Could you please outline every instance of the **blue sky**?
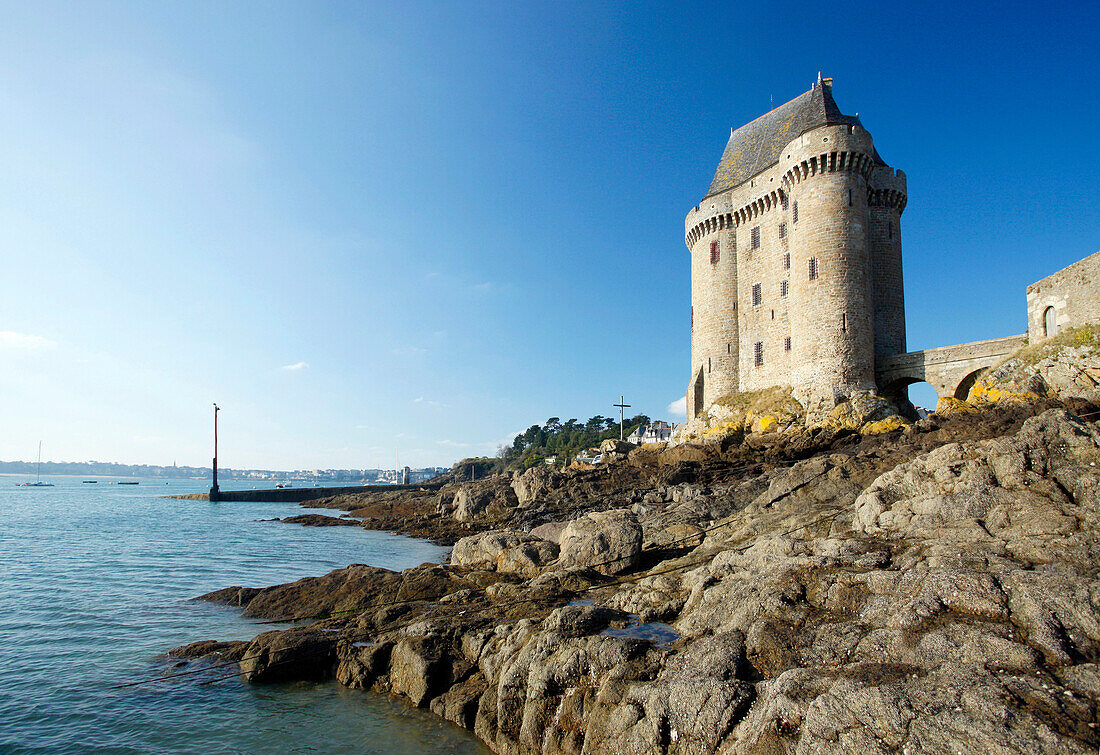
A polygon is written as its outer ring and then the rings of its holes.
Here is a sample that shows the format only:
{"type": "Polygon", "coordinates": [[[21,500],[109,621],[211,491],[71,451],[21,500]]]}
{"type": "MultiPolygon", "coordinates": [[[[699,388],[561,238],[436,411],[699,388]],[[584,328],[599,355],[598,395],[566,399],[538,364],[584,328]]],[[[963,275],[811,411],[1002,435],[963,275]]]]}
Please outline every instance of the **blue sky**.
{"type": "Polygon", "coordinates": [[[1090,4],[849,3],[843,11],[816,3],[402,3],[0,3],[0,260],[0,459],[32,458],[40,438],[50,459],[207,464],[211,401],[223,405],[221,459],[228,466],[277,468],[362,467],[439,464],[492,450],[523,428],[546,419],[610,415],[620,393],[639,411],[665,419],[689,378],[689,283],[682,219],[706,190],[731,128],[805,91],[822,70],[844,112],[859,112],[885,159],[908,174],[909,202],[902,221],[909,348],[916,349],[1024,332],[1024,286],[1100,248],[1098,182],[1090,152],[1100,115],[1096,7],[1090,4]]]}

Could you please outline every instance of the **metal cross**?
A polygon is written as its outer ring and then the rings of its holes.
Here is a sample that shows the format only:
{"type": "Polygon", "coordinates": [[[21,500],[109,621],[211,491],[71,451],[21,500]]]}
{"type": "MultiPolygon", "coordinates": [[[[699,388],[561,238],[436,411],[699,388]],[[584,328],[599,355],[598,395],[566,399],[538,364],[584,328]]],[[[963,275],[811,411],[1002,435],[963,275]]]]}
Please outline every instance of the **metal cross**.
{"type": "Polygon", "coordinates": [[[631,405],[625,404],[625,398],[620,395],[620,403],[612,405],[620,409],[620,440],[623,440],[624,408],[630,408],[631,405]]]}

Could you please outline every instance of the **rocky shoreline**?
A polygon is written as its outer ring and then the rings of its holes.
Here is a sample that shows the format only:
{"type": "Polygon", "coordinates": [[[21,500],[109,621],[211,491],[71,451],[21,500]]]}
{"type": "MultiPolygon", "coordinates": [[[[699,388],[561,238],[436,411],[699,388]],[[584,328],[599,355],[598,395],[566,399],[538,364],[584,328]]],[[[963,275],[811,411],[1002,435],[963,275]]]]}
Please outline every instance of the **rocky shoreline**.
{"type": "Polygon", "coordinates": [[[614,449],[606,465],[560,472],[542,468],[471,482],[451,481],[437,491],[398,491],[334,497],[307,505],[344,511],[363,526],[454,544],[449,564],[426,564],[400,573],[359,565],[268,588],[231,587],[201,597],[241,607],[246,616],[301,625],[264,632],[248,643],[199,642],[171,652],[181,658],[214,657],[237,663],[250,683],[332,678],[349,687],[397,695],[472,731],[498,753],[1019,752],[1094,753],[1100,740],[1100,407],[1091,397],[1032,396],[968,411],[945,412],[883,432],[831,426],[801,432],[753,433],[702,443],[614,449]]]}

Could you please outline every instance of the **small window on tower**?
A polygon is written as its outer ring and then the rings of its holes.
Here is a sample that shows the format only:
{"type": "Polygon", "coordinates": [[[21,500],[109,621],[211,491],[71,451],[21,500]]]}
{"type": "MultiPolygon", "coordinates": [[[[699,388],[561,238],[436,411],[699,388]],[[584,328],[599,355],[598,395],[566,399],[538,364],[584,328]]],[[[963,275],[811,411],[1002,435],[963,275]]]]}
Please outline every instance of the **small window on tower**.
{"type": "Polygon", "coordinates": [[[764,365],[763,350],[763,342],[756,342],[754,345],[754,359],[756,368],[764,365]]]}
{"type": "Polygon", "coordinates": [[[762,301],[762,287],[760,283],[752,285],[752,301],[754,306],[760,305],[762,301]]]}
{"type": "Polygon", "coordinates": [[[758,249],[760,246],[760,226],[756,226],[751,229],[751,249],[758,249]]]}
{"type": "Polygon", "coordinates": [[[816,280],[819,274],[818,259],[815,257],[809,259],[808,266],[809,280],[816,280]]]}
{"type": "Polygon", "coordinates": [[[787,336],[784,340],[784,350],[788,352],[791,350],[791,337],[787,336]]]}
{"type": "Polygon", "coordinates": [[[791,266],[791,257],[789,252],[784,255],[784,269],[789,270],[791,266]]]}
{"type": "Polygon", "coordinates": [[[719,261],[720,255],[720,249],[718,241],[713,241],[710,246],[710,263],[715,264],[719,261]]]}
{"type": "Polygon", "coordinates": [[[888,228],[888,238],[892,239],[893,237],[893,226],[892,222],[887,222],[888,228]]]}
{"type": "Polygon", "coordinates": [[[784,223],[780,223],[779,228],[779,239],[785,239],[787,235],[787,225],[784,221],[784,223]]]}
{"type": "Polygon", "coordinates": [[[853,193],[852,189],[848,189],[848,205],[851,206],[853,205],[853,193]]]}
{"type": "Polygon", "coordinates": [[[798,204],[796,200],[792,205],[792,222],[797,224],[798,220],[798,204]]]}
{"type": "Polygon", "coordinates": [[[780,193],[780,198],[782,210],[786,211],[788,209],[789,201],[787,195],[784,193],[780,193]]]}
{"type": "Polygon", "coordinates": [[[788,295],[789,287],[789,280],[783,280],[780,284],[780,293],[781,297],[785,297],[788,295]]]}

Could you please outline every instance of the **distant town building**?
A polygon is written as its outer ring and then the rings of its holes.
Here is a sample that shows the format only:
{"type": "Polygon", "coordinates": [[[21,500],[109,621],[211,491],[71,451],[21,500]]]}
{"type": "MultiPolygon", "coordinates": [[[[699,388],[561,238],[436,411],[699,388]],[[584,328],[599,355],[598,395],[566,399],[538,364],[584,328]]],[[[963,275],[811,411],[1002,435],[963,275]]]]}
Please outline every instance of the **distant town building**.
{"type": "Polygon", "coordinates": [[[671,439],[674,428],[672,424],[658,420],[646,425],[643,424],[636,428],[626,440],[633,444],[640,445],[646,443],[666,442],[671,439]]]}

